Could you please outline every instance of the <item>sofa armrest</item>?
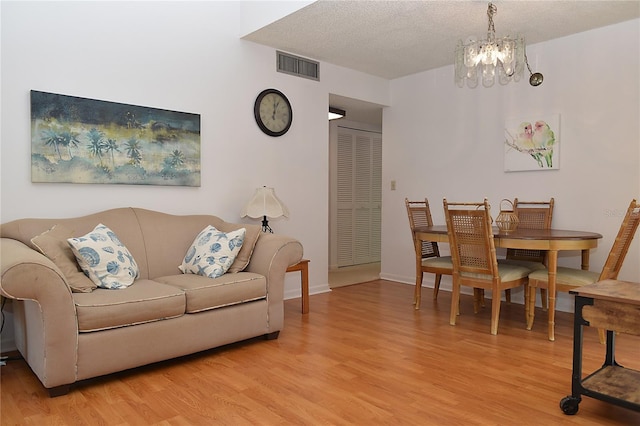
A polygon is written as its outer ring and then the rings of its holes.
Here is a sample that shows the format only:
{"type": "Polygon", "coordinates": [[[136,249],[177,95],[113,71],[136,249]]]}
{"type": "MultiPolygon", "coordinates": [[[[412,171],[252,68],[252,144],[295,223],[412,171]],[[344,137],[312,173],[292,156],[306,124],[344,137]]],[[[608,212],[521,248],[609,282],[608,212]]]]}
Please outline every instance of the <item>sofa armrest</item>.
{"type": "Polygon", "coordinates": [[[75,382],[76,376],[78,330],[74,300],[70,288],[61,272],[55,264],[43,255],[19,241],[2,237],[0,248],[0,293],[7,298],[18,300],[19,307],[14,305],[15,340],[19,350],[34,372],[46,388],[50,388],[75,382]]]}
{"type": "Polygon", "coordinates": [[[284,285],[286,269],[300,261],[303,255],[303,246],[299,241],[293,238],[278,234],[262,233],[258,239],[246,271],[260,274],[265,276],[267,280],[267,295],[269,306],[269,333],[281,330],[284,322],[284,285]]]}

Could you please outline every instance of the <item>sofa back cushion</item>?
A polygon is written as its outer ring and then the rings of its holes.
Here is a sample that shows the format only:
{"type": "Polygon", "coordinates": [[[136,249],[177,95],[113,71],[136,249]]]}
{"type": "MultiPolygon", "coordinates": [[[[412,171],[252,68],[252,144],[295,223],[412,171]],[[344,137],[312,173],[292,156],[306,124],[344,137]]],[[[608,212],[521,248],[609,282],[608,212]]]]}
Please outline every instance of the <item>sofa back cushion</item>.
{"type": "Polygon", "coordinates": [[[210,215],[174,215],[138,208],[117,208],[81,217],[60,219],[20,219],[0,225],[0,236],[20,241],[33,249],[38,250],[30,240],[57,225],[62,225],[73,231],[73,237],[78,237],[88,233],[101,223],[113,230],[132,255],[138,265],[140,274],[139,279],[151,279],[161,276],[182,274],[178,267],[182,262],[187,251],[194,239],[208,224],[224,232],[229,232],[242,228],[246,229],[245,242],[227,273],[241,272],[247,266],[256,243],[261,233],[261,227],[257,225],[228,223],[216,216],[210,215]]]}
{"type": "Polygon", "coordinates": [[[140,270],[140,279],[148,279],[148,265],[144,239],[139,226],[137,217],[133,208],[117,208],[81,217],[58,219],[21,219],[3,224],[0,228],[0,236],[4,238],[11,238],[22,242],[33,249],[39,251],[30,240],[57,225],[61,225],[73,231],[73,236],[78,237],[86,234],[91,231],[100,223],[104,224],[115,232],[134,258],[140,270]]]}
{"type": "Polygon", "coordinates": [[[234,262],[228,272],[237,272],[245,268],[249,261],[252,252],[260,233],[260,227],[256,225],[227,223],[215,215],[172,215],[150,210],[135,208],[147,249],[148,272],[151,279],[163,276],[182,274],[179,268],[188,250],[191,246],[195,238],[206,226],[211,225],[224,232],[230,232],[242,228],[247,230],[244,243],[234,262]]]}

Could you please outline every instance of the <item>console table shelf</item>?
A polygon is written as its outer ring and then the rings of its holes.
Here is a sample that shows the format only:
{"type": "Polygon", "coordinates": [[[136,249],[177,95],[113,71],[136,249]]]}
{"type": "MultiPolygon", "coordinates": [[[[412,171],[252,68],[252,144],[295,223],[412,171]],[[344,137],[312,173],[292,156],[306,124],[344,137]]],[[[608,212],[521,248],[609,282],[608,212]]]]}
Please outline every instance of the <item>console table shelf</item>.
{"type": "Polygon", "coordinates": [[[640,404],[640,372],[619,366],[605,366],[581,381],[584,388],[596,393],[609,396],[613,398],[640,404]]]}

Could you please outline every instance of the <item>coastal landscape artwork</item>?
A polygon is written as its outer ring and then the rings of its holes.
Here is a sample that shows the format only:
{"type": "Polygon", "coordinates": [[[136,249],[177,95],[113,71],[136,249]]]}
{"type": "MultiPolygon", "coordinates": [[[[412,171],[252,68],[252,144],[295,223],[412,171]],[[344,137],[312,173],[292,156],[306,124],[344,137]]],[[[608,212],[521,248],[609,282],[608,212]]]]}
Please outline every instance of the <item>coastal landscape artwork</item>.
{"type": "Polygon", "coordinates": [[[550,114],[546,115],[532,116],[506,120],[505,125],[504,158],[504,168],[505,172],[518,171],[541,170],[559,170],[560,126],[560,114],[550,114]]]}
{"type": "Polygon", "coordinates": [[[141,106],[50,93],[31,90],[31,170],[32,182],[57,183],[164,185],[175,186],[200,186],[200,115],[141,106]]]}

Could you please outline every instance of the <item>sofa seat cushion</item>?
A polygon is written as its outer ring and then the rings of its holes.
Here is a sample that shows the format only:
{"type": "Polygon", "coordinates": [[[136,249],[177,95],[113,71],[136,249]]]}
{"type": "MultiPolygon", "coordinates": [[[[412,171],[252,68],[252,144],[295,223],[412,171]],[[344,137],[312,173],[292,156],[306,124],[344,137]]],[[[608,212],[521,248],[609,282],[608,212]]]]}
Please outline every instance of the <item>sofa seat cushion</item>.
{"type": "Polygon", "coordinates": [[[103,289],[99,288],[90,293],[73,293],[77,313],[79,332],[88,332],[109,329],[178,317],[185,313],[186,301],[184,292],[175,287],[150,280],[138,280],[131,286],[117,290],[103,289]]]}
{"type": "Polygon", "coordinates": [[[239,272],[232,274],[225,274],[217,278],[210,278],[194,274],[174,275],[155,278],[158,282],[170,285],[185,292],[186,296],[186,313],[193,313],[267,298],[266,278],[260,274],[245,272],[239,272]]]}

